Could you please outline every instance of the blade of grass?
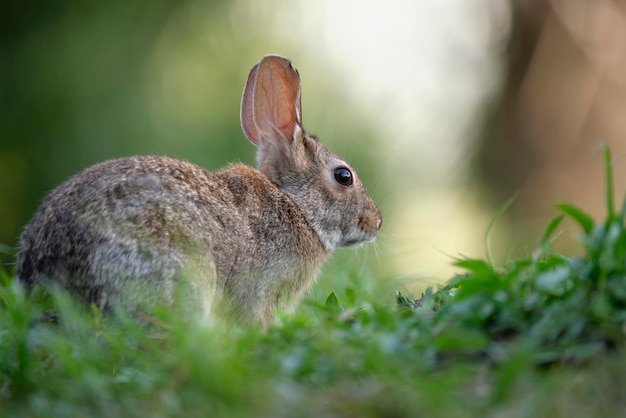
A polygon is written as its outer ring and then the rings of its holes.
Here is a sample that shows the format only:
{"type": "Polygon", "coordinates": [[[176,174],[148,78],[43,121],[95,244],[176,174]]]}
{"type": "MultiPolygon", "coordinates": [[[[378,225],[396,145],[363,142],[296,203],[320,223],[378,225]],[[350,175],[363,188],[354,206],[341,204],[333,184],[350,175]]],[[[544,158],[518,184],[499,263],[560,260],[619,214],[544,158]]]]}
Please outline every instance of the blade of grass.
{"type": "Polygon", "coordinates": [[[491,247],[490,238],[491,232],[495,225],[495,224],[509,207],[512,205],[519,195],[519,192],[516,192],[515,194],[505,201],[503,205],[499,208],[494,216],[490,222],[486,231],[484,238],[486,253],[488,263],[492,266],[494,266],[494,261],[492,252],[491,247]]]}
{"type": "Polygon", "coordinates": [[[612,164],[610,148],[605,144],[601,144],[601,149],[603,153],[604,159],[604,169],[606,189],[606,195],[607,213],[608,217],[607,222],[608,223],[612,222],[615,218],[614,205],[614,192],[612,170],[612,164]]]}
{"type": "Polygon", "coordinates": [[[492,271],[492,264],[487,263],[483,260],[477,259],[463,259],[454,262],[453,265],[457,266],[474,273],[482,272],[487,271],[492,271]]]}
{"type": "Polygon", "coordinates": [[[588,215],[583,212],[579,209],[572,205],[566,204],[559,204],[554,207],[570,217],[578,223],[586,234],[590,233],[594,225],[593,219],[588,215]]]}
{"type": "Polygon", "coordinates": [[[562,214],[561,214],[552,219],[552,220],[549,224],[540,240],[540,245],[541,247],[545,246],[555,230],[560,224],[564,218],[566,216],[562,214]]]}
{"type": "Polygon", "coordinates": [[[0,253],[2,253],[10,256],[14,256],[15,254],[15,250],[11,247],[5,244],[1,243],[0,244],[0,253]]]}

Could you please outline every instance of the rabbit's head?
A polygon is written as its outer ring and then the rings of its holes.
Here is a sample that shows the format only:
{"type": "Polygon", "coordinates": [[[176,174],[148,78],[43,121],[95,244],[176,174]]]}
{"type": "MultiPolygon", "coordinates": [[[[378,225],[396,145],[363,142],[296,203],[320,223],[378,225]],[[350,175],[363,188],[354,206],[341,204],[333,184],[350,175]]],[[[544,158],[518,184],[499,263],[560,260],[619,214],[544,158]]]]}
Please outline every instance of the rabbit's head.
{"type": "Polygon", "coordinates": [[[374,239],[382,223],[381,213],[372,200],[355,172],[349,164],[329,151],[315,137],[305,133],[302,124],[300,79],[298,73],[286,58],[271,55],[266,57],[250,71],[243,95],[241,110],[241,120],[244,131],[249,140],[258,146],[257,158],[258,168],[269,180],[290,196],[303,213],[307,222],[316,232],[328,251],[341,247],[354,246],[374,239]]]}

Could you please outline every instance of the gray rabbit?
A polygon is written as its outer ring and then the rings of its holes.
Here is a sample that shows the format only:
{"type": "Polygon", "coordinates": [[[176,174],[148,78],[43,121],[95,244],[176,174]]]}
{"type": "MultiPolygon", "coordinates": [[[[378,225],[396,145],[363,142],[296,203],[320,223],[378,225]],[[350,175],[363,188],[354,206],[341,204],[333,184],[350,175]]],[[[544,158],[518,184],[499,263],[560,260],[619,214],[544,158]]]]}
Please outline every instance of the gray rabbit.
{"type": "Polygon", "coordinates": [[[242,324],[269,325],[276,308],[291,309],[314,280],[323,262],[335,248],[353,246],[375,239],[382,222],[381,214],[350,165],[326,149],[316,138],[305,133],[301,124],[300,83],[298,73],[286,58],[269,54],[252,68],[245,87],[241,107],[241,120],[245,135],[258,147],[257,170],[241,164],[232,164],[217,172],[211,172],[187,162],[162,156],[129,157],[102,162],[76,174],[48,195],[22,233],[17,258],[17,276],[26,285],[35,285],[51,279],[89,302],[105,308],[115,305],[133,309],[143,304],[173,303],[181,282],[185,282],[183,299],[187,310],[211,318],[221,317],[242,324]]]}

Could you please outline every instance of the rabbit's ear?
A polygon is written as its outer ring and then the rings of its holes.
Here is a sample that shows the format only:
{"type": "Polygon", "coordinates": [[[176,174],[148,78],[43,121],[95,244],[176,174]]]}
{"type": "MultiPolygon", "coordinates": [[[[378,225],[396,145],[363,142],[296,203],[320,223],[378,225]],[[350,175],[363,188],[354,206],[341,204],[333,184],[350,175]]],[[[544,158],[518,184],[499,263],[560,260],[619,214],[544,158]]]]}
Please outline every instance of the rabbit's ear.
{"type": "Polygon", "coordinates": [[[241,116],[243,127],[247,137],[255,144],[263,140],[284,144],[292,142],[296,127],[301,127],[301,94],[299,74],[291,65],[290,61],[285,58],[277,56],[267,56],[251,70],[243,96],[241,116]]]}

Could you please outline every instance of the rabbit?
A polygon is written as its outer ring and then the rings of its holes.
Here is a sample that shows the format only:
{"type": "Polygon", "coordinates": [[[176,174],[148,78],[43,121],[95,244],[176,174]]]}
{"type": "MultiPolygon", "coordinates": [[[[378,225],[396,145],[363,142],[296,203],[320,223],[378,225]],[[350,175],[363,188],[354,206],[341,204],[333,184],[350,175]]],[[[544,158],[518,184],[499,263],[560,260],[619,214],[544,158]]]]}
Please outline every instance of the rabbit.
{"type": "Polygon", "coordinates": [[[189,312],[211,319],[221,318],[236,324],[266,327],[272,322],[276,309],[292,310],[305,291],[312,285],[324,261],[336,248],[353,246],[374,240],[382,224],[381,213],[350,165],[323,146],[316,137],[306,134],[302,125],[300,77],[287,58],[269,54],[251,69],[243,93],[240,118],[244,133],[257,148],[257,170],[242,164],[232,164],[214,173],[187,162],[163,156],[137,156],[104,161],[83,170],[53,190],[44,200],[20,236],[16,263],[18,280],[30,287],[51,281],[72,292],[87,303],[93,303],[106,310],[116,306],[131,310],[147,304],[173,304],[180,283],[185,283],[182,303],[189,312]]]}

